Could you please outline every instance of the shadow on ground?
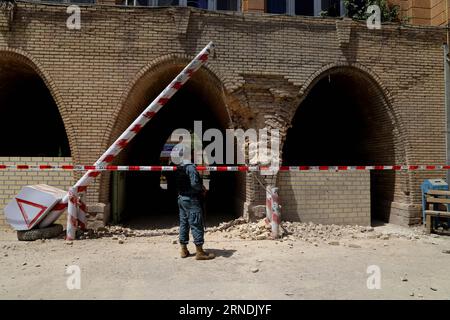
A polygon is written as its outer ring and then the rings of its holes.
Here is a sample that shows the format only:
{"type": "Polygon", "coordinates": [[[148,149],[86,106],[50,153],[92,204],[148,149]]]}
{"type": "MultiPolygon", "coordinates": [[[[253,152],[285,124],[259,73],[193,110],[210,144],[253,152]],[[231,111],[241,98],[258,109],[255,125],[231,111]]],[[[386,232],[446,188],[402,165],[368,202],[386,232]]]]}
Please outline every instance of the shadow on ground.
{"type": "MultiPolygon", "coordinates": [[[[179,222],[178,211],[170,214],[155,214],[152,216],[144,216],[144,215],[135,217],[132,219],[123,222],[123,226],[129,228],[137,230],[169,229],[175,227],[179,227],[179,222]]],[[[233,214],[226,215],[212,214],[208,214],[204,217],[205,221],[205,226],[208,227],[218,226],[222,222],[230,221],[236,218],[233,214]]]]}

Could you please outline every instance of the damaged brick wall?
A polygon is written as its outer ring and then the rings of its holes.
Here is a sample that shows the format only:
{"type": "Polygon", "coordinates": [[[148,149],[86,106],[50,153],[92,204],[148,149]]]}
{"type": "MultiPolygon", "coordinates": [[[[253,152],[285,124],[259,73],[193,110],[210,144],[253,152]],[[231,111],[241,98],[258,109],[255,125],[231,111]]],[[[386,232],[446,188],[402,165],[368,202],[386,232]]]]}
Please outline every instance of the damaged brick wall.
{"type": "MultiPolygon", "coordinates": [[[[318,17],[280,16],[255,13],[224,13],[185,8],[125,8],[105,6],[81,6],[81,30],[69,30],[66,26],[67,13],[64,5],[29,3],[18,1],[10,28],[0,28],[0,55],[9,52],[25,56],[39,68],[52,92],[64,122],[69,140],[74,164],[92,164],[117,134],[116,129],[119,122],[128,122],[137,111],[124,109],[128,97],[141,78],[149,75],[161,64],[169,65],[190,59],[212,39],[217,45],[217,57],[206,65],[209,81],[219,84],[220,99],[231,117],[230,126],[238,128],[279,128],[284,138],[297,109],[319,79],[335,68],[344,68],[364,74],[380,91],[396,120],[395,127],[396,147],[405,151],[400,160],[408,164],[444,163],[445,159],[445,120],[442,45],[446,36],[443,28],[421,28],[384,25],[382,30],[368,30],[364,24],[346,20],[323,19],[318,17]]],[[[395,193],[386,199],[391,210],[387,219],[404,224],[416,222],[420,214],[420,183],[429,173],[406,173],[395,179],[395,193]]],[[[239,191],[245,199],[244,211],[262,202],[264,196],[247,174],[245,190],[239,191]]],[[[88,201],[95,202],[109,202],[109,179],[97,179],[89,191],[88,201]]],[[[376,150],[384,152],[381,144],[376,150]]]]}

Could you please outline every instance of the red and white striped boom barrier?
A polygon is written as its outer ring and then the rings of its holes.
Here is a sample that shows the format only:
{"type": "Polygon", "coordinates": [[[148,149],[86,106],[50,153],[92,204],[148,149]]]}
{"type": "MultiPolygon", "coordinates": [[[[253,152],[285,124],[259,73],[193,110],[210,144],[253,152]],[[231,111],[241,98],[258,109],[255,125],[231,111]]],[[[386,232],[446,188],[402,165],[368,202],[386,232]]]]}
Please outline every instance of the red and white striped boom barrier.
{"type": "MultiPolygon", "coordinates": [[[[103,170],[96,169],[111,164],[116,157],[129,143],[135,136],[155,115],[192,76],[198,69],[208,61],[210,55],[214,49],[214,44],[210,42],[181,72],[161,93],[138,117],[120,136],[95,163],[93,168],[88,170],[78,181],[73,187],[72,197],[75,198],[77,194],[86,192],[87,188],[92,182],[103,170]]],[[[69,195],[68,193],[40,223],[38,227],[46,227],[55,221],[64,211],[69,200],[69,195]]],[[[73,223],[84,219],[81,212],[81,219],[73,217],[69,212],[68,223],[73,223]]],[[[75,239],[76,225],[75,228],[70,228],[70,232],[67,233],[67,239],[75,239]]],[[[73,212],[78,210],[70,210],[73,212]]]]}
{"type": "Polygon", "coordinates": [[[271,236],[273,240],[279,237],[279,232],[281,221],[281,206],[279,205],[279,201],[278,188],[268,185],[266,188],[266,213],[265,224],[271,224],[271,236]]]}
{"type": "MultiPolygon", "coordinates": [[[[251,172],[268,171],[425,171],[450,170],[450,165],[386,165],[364,166],[283,166],[279,167],[257,166],[197,166],[197,171],[213,171],[217,172],[228,171],[247,171],[251,172]]],[[[36,165],[4,165],[0,164],[0,172],[5,171],[89,171],[93,172],[110,171],[177,171],[177,166],[162,166],[158,165],[152,166],[131,166],[101,165],[50,165],[46,164],[36,165]]]]}

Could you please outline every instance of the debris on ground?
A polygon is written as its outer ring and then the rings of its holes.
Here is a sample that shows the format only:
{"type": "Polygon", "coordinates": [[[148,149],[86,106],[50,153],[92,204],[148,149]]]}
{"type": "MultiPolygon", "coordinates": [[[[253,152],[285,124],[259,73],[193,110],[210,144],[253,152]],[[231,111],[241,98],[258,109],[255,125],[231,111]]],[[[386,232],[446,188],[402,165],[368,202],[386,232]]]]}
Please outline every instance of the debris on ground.
{"type": "Polygon", "coordinates": [[[110,237],[114,240],[119,240],[119,238],[134,237],[148,237],[168,235],[178,235],[179,231],[179,227],[175,227],[168,229],[141,230],[133,229],[117,225],[112,226],[108,226],[99,228],[96,230],[91,229],[87,230],[81,234],[80,239],[88,239],[105,238],[110,237]]]}
{"type": "MultiPolygon", "coordinates": [[[[351,240],[358,239],[375,239],[386,240],[394,238],[402,238],[410,240],[417,240],[427,236],[424,230],[417,228],[411,228],[408,232],[403,234],[392,232],[384,233],[376,232],[374,227],[350,225],[327,225],[311,223],[293,222],[282,222],[280,226],[280,241],[285,240],[301,240],[317,246],[321,243],[325,243],[336,246],[340,245],[340,240],[347,239],[351,240]]],[[[221,224],[217,227],[207,228],[207,233],[214,234],[220,233],[226,238],[235,238],[249,240],[260,240],[271,239],[271,226],[265,222],[265,219],[255,222],[246,222],[242,217],[235,220],[221,224]]],[[[357,246],[352,247],[357,249],[357,246]]]]}
{"type": "MultiPolygon", "coordinates": [[[[340,241],[344,240],[371,239],[387,240],[397,238],[402,238],[407,240],[416,241],[422,239],[430,239],[422,227],[410,227],[407,232],[387,231],[381,232],[369,226],[345,225],[337,225],[333,224],[329,225],[298,222],[283,222],[280,224],[279,241],[289,241],[300,240],[318,246],[324,243],[333,246],[346,245],[353,248],[361,248],[356,246],[352,246],[340,241]]],[[[231,239],[256,240],[261,241],[271,239],[271,225],[267,223],[265,219],[254,222],[248,222],[242,217],[229,221],[220,223],[219,225],[206,228],[206,234],[222,235],[224,238],[231,239]]],[[[179,231],[179,227],[175,227],[168,229],[138,230],[116,225],[112,226],[101,227],[97,230],[88,230],[81,234],[80,238],[85,239],[91,239],[109,237],[113,240],[117,240],[129,237],[150,237],[168,235],[178,235],[179,231]]],[[[176,239],[171,242],[176,245],[176,239]]],[[[383,246],[389,246],[385,242],[383,246]]]]}

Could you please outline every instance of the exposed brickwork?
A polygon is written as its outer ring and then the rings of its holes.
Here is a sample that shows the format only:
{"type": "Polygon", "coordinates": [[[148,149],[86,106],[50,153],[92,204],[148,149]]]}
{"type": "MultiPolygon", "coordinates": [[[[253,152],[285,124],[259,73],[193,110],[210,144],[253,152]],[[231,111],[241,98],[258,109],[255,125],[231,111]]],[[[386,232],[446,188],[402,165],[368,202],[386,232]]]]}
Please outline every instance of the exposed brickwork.
{"type": "Polygon", "coordinates": [[[280,172],[278,179],[280,202],[282,206],[282,218],[286,220],[308,222],[331,224],[349,224],[370,225],[371,221],[370,214],[370,172],[364,172],[280,172]]]}
{"type": "Polygon", "coordinates": [[[400,9],[400,18],[405,21],[411,24],[422,25],[445,25],[448,18],[445,6],[446,4],[446,0],[390,0],[389,2],[394,5],[398,5],[400,9]]]}
{"type": "MultiPolygon", "coordinates": [[[[6,221],[3,213],[3,209],[12,198],[17,195],[21,188],[28,185],[45,184],[65,190],[67,190],[74,183],[73,172],[69,171],[48,171],[44,172],[22,171],[2,171],[0,174],[0,207],[2,211],[0,215],[0,229],[9,227],[6,221]]],[[[58,158],[36,157],[0,157],[0,163],[7,164],[13,164],[36,165],[45,163],[46,164],[55,165],[72,164],[72,158],[58,158]]],[[[64,214],[57,222],[66,225],[66,217],[64,214]]]]}
{"type": "MultiPolygon", "coordinates": [[[[370,146],[380,162],[389,160],[408,164],[443,163],[445,159],[445,119],[442,47],[445,37],[445,30],[441,28],[421,28],[386,25],[381,31],[367,29],[364,23],[309,17],[297,17],[269,15],[258,13],[235,14],[205,11],[188,8],[123,8],[108,6],[81,6],[82,30],[67,30],[66,25],[67,14],[65,5],[32,4],[18,1],[10,31],[0,28],[0,57],[8,55],[13,59],[32,65],[48,86],[57,104],[67,130],[74,164],[92,164],[109,144],[140,110],[143,92],[150,89],[156,93],[171,77],[157,78],[167,73],[171,75],[192,57],[212,39],[217,45],[217,57],[192,79],[196,89],[218,109],[223,108],[230,118],[229,125],[233,127],[280,128],[283,136],[302,101],[318,80],[337,71],[357,81],[362,79],[368,88],[374,117],[383,120],[374,129],[386,133],[385,140],[371,140],[370,146]],[[386,141],[392,141],[394,153],[387,153],[383,147],[386,141]]],[[[388,207],[394,202],[400,204],[391,213],[391,217],[405,217],[401,223],[413,223],[419,215],[420,196],[418,186],[426,174],[397,174],[393,186],[394,193],[386,197],[388,207]]],[[[88,202],[109,202],[109,180],[106,174],[89,189],[88,202]]],[[[247,175],[244,208],[248,208],[264,199],[254,182],[247,175]]]]}

